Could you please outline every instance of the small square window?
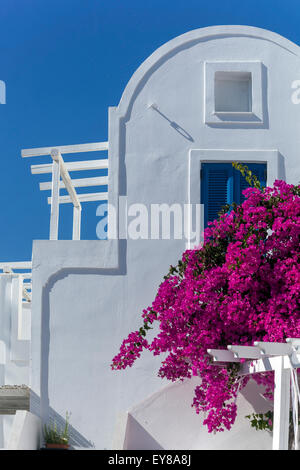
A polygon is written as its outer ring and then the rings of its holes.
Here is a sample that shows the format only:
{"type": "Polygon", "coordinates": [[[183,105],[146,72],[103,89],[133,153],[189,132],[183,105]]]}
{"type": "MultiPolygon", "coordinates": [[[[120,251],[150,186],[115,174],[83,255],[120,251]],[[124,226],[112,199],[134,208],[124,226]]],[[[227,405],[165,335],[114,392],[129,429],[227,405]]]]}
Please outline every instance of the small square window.
{"type": "Polygon", "coordinates": [[[209,125],[225,126],[228,125],[263,125],[266,103],[263,99],[263,93],[262,76],[263,64],[259,61],[245,62],[247,61],[230,61],[226,62],[205,62],[204,67],[204,122],[209,125]]]}
{"type": "Polygon", "coordinates": [[[237,112],[252,112],[252,87],[251,72],[229,72],[217,71],[215,74],[215,112],[228,112],[232,113],[237,112]]]}

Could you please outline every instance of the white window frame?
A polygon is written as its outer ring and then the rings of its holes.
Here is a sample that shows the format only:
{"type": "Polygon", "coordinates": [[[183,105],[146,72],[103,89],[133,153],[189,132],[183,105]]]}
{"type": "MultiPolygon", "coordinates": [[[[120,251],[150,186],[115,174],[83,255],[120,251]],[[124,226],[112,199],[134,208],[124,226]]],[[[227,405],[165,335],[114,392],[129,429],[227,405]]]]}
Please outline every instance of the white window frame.
{"type": "Polygon", "coordinates": [[[263,102],[262,79],[262,63],[259,61],[237,61],[217,62],[204,62],[204,122],[207,124],[217,124],[223,126],[231,124],[263,125],[263,102]],[[238,72],[240,73],[247,72],[251,74],[252,94],[251,103],[252,101],[252,110],[248,112],[215,112],[215,78],[216,72],[238,72]]]}

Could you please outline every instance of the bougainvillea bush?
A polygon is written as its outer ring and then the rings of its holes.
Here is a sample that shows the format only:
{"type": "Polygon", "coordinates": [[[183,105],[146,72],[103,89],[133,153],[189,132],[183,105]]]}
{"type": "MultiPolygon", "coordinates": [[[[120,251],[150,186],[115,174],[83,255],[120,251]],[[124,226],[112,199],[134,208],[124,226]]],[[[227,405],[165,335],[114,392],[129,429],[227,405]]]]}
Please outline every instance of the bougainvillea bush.
{"type": "MultiPolygon", "coordinates": [[[[254,186],[244,190],[245,201],[240,206],[234,205],[222,214],[205,231],[203,246],[196,249],[185,251],[177,266],[171,266],[170,271],[160,286],[153,304],[142,313],[142,328],[130,334],[122,343],[119,353],[113,358],[112,369],[123,369],[132,365],[144,349],[151,350],[155,356],[165,352],[158,375],[173,381],[188,379],[194,376],[201,376],[200,385],[196,387],[192,405],[197,413],[206,412],[204,421],[210,433],[230,429],[236,418],[236,397],[239,390],[246,385],[248,378],[240,378],[237,364],[214,365],[211,358],[207,353],[208,348],[225,349],[229,344],[252,345],[254,341],[284,342],[286,337],[300,337],[300,251],[299,247],[300,227],[300,187],[288,184],[283,181],[276,181],[273,187],[261,188],[253,176],[254,186]],[[153,327],[154,322],[158,322],[158,333],[150,343],[146,338],[147,331],[153,327]]],[[[253,375],[258,383],[264,385],[266,396],[272,397],[273,385],[272,373],[253,375]]],[[[252,178],[249,171],[248,178],[252,178]]]]}

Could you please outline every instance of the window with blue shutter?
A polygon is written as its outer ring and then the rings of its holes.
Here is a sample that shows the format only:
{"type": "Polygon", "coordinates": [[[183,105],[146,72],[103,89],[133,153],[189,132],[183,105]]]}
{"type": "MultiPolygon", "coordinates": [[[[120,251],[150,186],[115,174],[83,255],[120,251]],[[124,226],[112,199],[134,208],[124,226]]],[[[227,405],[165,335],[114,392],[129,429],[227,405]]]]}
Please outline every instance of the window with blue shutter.
{"type": "MultiPolygon", "coordinates": [[[[201,176],[201,203],[204,204],[204,224],[206,228],[209,221],[212,221],[217,218],[222,206],[236,202],[238,205],[244,201],[244,197],[241,192],[248,187],[250,186],[240,172],[233,168],[232,163],[202,163],[201,176]]],[[[266,164],[262,163],[245,163],[252,172],[252,173],[256,175],[262,185],[266,186],[266,164]]]]}

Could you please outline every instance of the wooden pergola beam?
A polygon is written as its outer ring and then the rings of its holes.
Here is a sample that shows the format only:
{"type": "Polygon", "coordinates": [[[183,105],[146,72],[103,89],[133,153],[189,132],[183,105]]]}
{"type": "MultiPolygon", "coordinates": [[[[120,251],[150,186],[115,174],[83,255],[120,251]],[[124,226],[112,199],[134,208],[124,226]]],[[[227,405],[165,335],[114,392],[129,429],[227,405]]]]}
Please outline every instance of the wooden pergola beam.
{"type": "Polygon", "coordinates": [[[290,394],[291,371],[300,367],[300,338],[287,338],[286,343],[264,342],[255,342],[253,346],[228,345],[228,350],[207,349],[207,352],[213,357],[216,364],[224,365],[224,362],[241,362],[241,365],[239,372],[240,376],[274,371],[275,382],[274,399],[273,440],[273,450],[288,450],[290,394]],[[239,361],[246,358],[246,362],[239,361]]]}
{"type": "Polygon", "coordinates": [[[20,152],[23,158],[40,156],[50,155],[53,150],[57,151],[61,154],[76,153],[83,153],[93,151],[104,151],[108,150],[109,144],[108,142],[97,142],[95,143],[81,144],[61,146],[55,146],[38,148],[24,149],[20,152]]]}
{"type": "MultiPolygon", "coordinates": [[[[54,162],[56,162],[59,164],[60,174],[61,177],[72,201],[74,206],[80,208],[81,206],[72,182],[71,178],[62,158],[61,154],[58,150],[54,149],[51,152],[51,156],[54,162]]],[[[58,182],[58,188],[59,186],[59,180],[58,182]]]]}
{"type": "MultiPolygon", "coordinates": [[[[74,188],[77,187],[101,186],[103,185],[104,186],[108,184],[108,176],[101,176],[97,177],[83,178],[76,179],[72,179],[72,184],[74,188]]],[[[40,185],[40,189],[41,191],[46,190],[50,190],[52,185],[51,181],[47,182],[42,182],[38,185],[40,185]]],[[[65,188],[65,184],[64,181],[60,181],[59,186],[61,188],[65,188]]]]}
{"type": "Polygon", "coordinates": [[[32,268],[32,262],[30,261],[26,261],[28,262],[1,262],[0,265],[0,270],[3,270],[7,268],[14,269],[24,269],[31,270],[32,268]]]}
{"type": "MultiPolygon", "coordinates": [[[[104,201],[108,201],[108,193],[106,192],[101,192],[97,193],[93,193],[79,194],[77,195],[80,202],[104,201]]],[[[70,197],[71,196],[66,195],[64,196],[60,196],[59,199],[59,203],[62,204],[67,203],[71,203],[72,201],[70,197]]],[[[49,197],[48,198],[48,204],[51,204],[53,198],[49,197]]]]}
{"type": "MultiPolygon", "coordinates": [[[[65,166],[68,171],[80,171],[89,170],[108,169],[108,159],[99,159],[97,160],[77,161],[69,162],[65,162],[65,166]]],[[[31,174],[39,174],[52,173],[52,164],[36,164],[31,166],[31,174]]]]}

